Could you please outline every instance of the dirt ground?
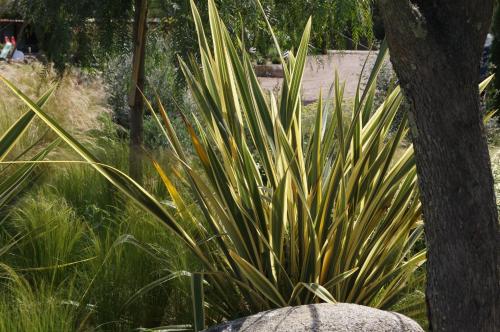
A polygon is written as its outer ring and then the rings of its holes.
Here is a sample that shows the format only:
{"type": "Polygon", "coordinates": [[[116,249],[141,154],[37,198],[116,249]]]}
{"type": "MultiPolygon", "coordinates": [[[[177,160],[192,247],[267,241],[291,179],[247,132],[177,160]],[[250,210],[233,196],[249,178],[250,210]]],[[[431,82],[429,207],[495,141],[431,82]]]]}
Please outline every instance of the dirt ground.
{"type": "MultiPolygon", "coordinates": [[[[329,55],[309,56],[306,63],[302,86],[302,97],[305,105],[317,100],[321,88],[323,96],[327,97],[335,78],[335,72],[338,71],[340,82],[345,82],[344,98],[350,98],[354,97],[359,78],[364,63],[368,59],[366,67],[363,74],[362,83],[366,82],[371,69],[375,61],[377,54],[373,52],[363,51],[335,51],[329,55]]],[[[282,82],[282,78],[268,77],[261,77],[259,79],[264,89],[269,90],[278,90],[282,82]]]]}

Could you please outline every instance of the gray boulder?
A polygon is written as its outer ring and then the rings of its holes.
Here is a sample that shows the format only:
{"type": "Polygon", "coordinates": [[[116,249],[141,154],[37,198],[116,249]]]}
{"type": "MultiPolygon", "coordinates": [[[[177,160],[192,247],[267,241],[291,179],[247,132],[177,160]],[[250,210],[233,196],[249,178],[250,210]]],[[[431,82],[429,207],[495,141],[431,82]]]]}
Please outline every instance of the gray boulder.
{"type": "Polygon", "coordinates": [[[306,305],[294,307],[287,307],[260,313],[233,321],[207,329],[206,332],[231,332],[235,331],[246,332],[250,332],[313,331],[317,332],[336,331],[340,332],[349,331],[360,331],[415,332],[423,332],[423,330],[416,322],[405,316],[397,313],[380,310],[360,305],[343,303],[333,304],[325,304],[320,304],[306,305]]]}

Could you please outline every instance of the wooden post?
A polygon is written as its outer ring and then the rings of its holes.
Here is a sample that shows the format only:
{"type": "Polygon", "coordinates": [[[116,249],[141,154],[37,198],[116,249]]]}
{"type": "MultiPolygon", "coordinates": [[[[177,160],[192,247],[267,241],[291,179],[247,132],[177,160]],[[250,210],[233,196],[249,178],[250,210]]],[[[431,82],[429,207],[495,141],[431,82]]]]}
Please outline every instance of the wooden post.
{"type": "Polygon", "coordinates": [[[130,113],[129,117],[130,123],[130,140],[129,163],[129,174],[138,182],[142,182],[142,153],[143,131],[143,116],[144,102],[140,91],[144,91],[145,53],[147,26],[147,19],[148,5],[147,0],[135,0],[135,12],[133,38],[134,51],[132,65],[132,76],[129,96],[128,101],[130,108],[130,113]]]}

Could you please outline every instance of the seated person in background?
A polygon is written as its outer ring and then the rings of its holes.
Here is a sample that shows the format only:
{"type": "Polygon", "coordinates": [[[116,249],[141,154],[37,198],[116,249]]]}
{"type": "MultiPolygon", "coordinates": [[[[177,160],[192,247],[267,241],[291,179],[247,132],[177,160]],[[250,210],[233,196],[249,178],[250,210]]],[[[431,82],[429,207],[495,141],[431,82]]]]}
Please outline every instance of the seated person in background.
{"type": "Polygon", "coordinates": [[[12,46],[9,53],[7,57],[9,59],[11,59],[16,50],[17,46],[17,44],[16,40],[14,36],[13,35],[10,39],[10,41],[12,45],[12,46]]]}
{"type": "Polygon", "coordinates": [[[10,37],[5,36],[5,44],[1,52],[0,53],[0,59],[4,60],[8,60],[7,59],[10,54],[13,47],[13,46],[9,38],[10,37]]]}

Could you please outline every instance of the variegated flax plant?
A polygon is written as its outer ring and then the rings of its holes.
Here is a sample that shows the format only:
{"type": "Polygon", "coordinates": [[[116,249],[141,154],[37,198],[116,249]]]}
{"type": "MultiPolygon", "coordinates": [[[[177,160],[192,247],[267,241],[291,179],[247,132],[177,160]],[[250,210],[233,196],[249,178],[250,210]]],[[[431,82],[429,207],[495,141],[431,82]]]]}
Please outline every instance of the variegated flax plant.
{"type": "MultiPolygon", "coordinates": [[[[4,82],[51,128],[85,160],[132,200],[155,217],[184,241],[202,264],[205,282],[205,307],[227,318],[271,308],[319,302],[351,302],[384,309],[391,308],[409,292],[415,280],[425,274],[416,272],[425,263],[425,249],[417,250],[415,246],[423,231],[413,150],[411,145],[400,151],[408,130],[405,117],[395,132],[389,131],[403,99],[399,86],[395,88],[378,108],[374,107],[376,80],[387,52],[383,44],[364,91],[359,88],[352,104],[352,116],[349,124],[343,123],[343,86],[335,79],[333,103],[323,103],[320,95],[314,125],[310,133],[304,134],[301,122],[302,105],[300,93],[312,22],[307,24],[297,52],[282,60],[284,75],[283,85],[277,97],[262,90],[242,41],[234,42],[219,16],[213,1],[209,0],[210,41],[207,37],[196,7],[192,1],[192,11],[198,35],[201,66],[193,58],[189,64],[181,61],[181,67],[201,118],[184,117],[196,155],[191,157],[181,145],[166,110],[160,105],[159,110],[151,110],[172,148],[176,166],[165,170],[158,162],[154,164],[170,195],[171,203],[167,206],[119,170],[102,165],[92,154],[47,115],[40,106],[3,78],[4,82]]],[[[411,308],[426,308],[421,302],[412,304],[411,308]]]]}

